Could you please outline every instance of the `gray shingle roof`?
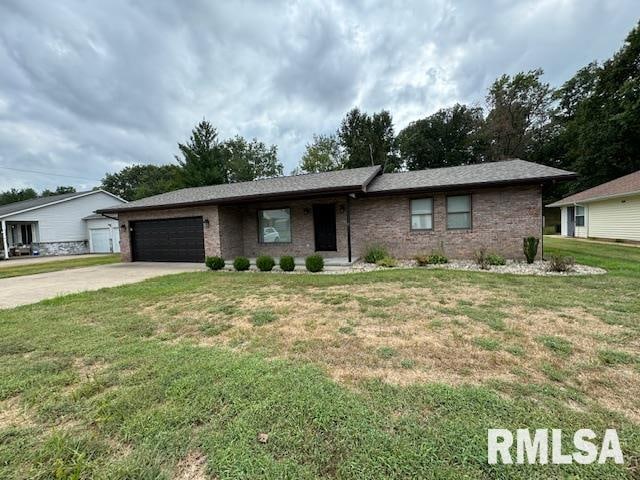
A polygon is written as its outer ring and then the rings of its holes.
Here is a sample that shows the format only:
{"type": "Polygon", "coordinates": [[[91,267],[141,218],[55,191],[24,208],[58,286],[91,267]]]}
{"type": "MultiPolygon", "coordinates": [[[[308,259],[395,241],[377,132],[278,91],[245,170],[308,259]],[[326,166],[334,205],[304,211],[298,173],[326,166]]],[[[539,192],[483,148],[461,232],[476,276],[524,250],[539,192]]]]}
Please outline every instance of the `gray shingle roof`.
{"type": "Polygon", "coordinates": [[[437,189],[487,184],[516,183],[530,181],[574,178],[575,174],[571,172],[518,159],[461,166],[440,168],[398,173],[385,174],[378,177],[369,185],[367,191],[371,193],[379,193],[397,191],[437,189]]]}
{"type": "Polygon", "coordinates": [[[111,212],[150,208],[154,207],[187,205],[201,203],[227,202],[272,196],[309,194],[334,191],[363,191],[372,179],[380,170],[380,166],[374,166],[320,173],[289,176],[245,182],[182,189],[153,196],[108,208],[98,210],[98,212],[111,212]]]}
{"type": "Polygon", "coordinates": [[[379,175],[380,166],[366,167],[322,173],[282,177],[246,182],[183,189],[149,197],[128,203],[98,210],[105,213],[141,209],[146,209],[208,203],[212,204],[257,199],[302,195],[312,195],[323,192],[354,192],[380,194],[387,192],[413,190],[429,190],[462,186],[517,183],[529,181],[533,182],[557,179],[566,179],[576,177],[572,172],[521,160],[509,160],[507,161],[379,175]]]}
{"type": "Polygon", "coordinates": [[[84,191],[82,192],[78,192],[62,194],[36,198],[13,203],[0,206],[0,217],[5,217],[20,211],[43,206],[62,200],[69,199],[89,193],[91,191],[84,191]]]}

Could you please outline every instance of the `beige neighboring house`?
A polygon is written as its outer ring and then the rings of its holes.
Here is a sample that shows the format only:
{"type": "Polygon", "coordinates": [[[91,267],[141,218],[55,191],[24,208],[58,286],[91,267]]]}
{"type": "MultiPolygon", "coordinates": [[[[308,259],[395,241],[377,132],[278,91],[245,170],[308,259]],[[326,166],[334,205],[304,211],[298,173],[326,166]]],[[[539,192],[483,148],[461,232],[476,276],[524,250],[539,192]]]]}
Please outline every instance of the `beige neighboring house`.
{"type": "Polygon", "coordinates": [[[633,173],[567,197],[547,206],[561,208],[561,236],[572,237],[617,240],[640,242],[640,171],[633,173]]]}

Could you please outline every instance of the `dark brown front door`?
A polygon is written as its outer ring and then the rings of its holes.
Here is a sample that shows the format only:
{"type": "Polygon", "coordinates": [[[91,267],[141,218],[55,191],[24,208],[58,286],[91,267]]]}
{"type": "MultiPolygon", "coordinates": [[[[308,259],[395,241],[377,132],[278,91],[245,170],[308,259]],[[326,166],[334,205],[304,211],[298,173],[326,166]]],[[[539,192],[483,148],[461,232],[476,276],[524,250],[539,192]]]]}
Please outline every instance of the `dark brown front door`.
{"type": "Polygon", "coordinates": [[[315,241],[315,251],[337,251],[336,234],[336,213],[334,204],[319,204],[313,206],[315,241]]]}

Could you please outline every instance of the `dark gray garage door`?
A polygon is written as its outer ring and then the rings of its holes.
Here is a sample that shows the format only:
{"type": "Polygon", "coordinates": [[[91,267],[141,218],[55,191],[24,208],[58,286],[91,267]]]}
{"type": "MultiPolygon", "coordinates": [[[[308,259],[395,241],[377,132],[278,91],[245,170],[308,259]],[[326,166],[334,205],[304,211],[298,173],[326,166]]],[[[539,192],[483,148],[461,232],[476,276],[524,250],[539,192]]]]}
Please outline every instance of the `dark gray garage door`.
{"type": "Polygon", "coordinates": [[[203,262],[205,257],[204,248],[203,223],[202,217],[181,218],[156,220],[148,220],[131,222],[131,237],[132,255],[134,261],[196,262],[203,262]]]}

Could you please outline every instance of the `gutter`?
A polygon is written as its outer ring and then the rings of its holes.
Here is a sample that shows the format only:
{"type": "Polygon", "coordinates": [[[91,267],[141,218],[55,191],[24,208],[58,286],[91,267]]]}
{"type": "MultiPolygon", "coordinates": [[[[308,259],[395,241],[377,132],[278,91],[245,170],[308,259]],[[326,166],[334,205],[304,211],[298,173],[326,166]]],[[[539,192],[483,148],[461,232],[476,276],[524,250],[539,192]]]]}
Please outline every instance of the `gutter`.
{"type": "Polygon", "coordinates": [[[293,199],[301,199],[310,197],[325,196],[332,196],[347,193],[356,193],[363,192],[363,185],[336,188],[332,187],[297,192],[277,194],[263,194],[231,197],[223,199],[210,199],[186,202],[151,205],[125,208],[120,209],[116,208],[99,209],[95,212],[103,215],[106,213],[123,213],[137,211],[165,209],[175,209],[192,207],[196,206],[225,205],[243,203],[247,203],[293,199]]]}

